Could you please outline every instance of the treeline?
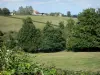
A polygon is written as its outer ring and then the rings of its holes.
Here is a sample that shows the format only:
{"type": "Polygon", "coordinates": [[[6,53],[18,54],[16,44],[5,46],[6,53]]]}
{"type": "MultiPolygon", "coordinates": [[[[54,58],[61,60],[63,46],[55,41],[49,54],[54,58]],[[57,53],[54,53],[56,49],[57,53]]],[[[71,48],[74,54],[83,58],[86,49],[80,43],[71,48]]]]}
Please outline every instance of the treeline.
{"type": "Polygon", "coordinates": [[[52,12],[48,15],[53,16],[57,16],[64,15],[62,13],[58,12],[52,12]]]}
{"type": "Polygon", "coordinates": [[[28,6],[24,7],[23,6],[19,7],[19,9],[17,11],[13,10],[13,13],[17,15],[32,15],[33,14],[33,10],[32,6],[28,6]]]}
{"type": "Polygon", "coordinates": [[[0,8],[0,15],[2,15],[6,16],[10,15],[10,10],[7,8],[0,8]]]}
{"type": "Polygon", "coordinates": [[[55,28],[53,27],[50,22],[47,22],[45,27],[44,27],[43,31],[41,31],[35,27],[35,25],[33,23],[31,18],[29,17],[23,21],[24,23],[18,34],[18,39],[17,37],[19,45],[23,50],[24,50],[28,52],[54,52],[63,50],[67,47],[65,47],[66,41],[63,37],[62,32],[60,28],[61,27],[55,28]]]}
{"type": "Polygon", "coordinates": [[[55,52],[63,50],[66,48],[66,40],[64,39],[63,32],[63,28],[60,26],[64,25],[62,22],[58,24],[60,25],[56,28],[50,23],[52,22],[47,22],[46,25],[43,30],[37,29],[33,23],[31,18],[29,17],[25,19],[24,18],[22,28],[20,29],[16,36],[14,35],[17,33],[13,32],[8,33],[8,35],[5,35],[5,39],[7,36],[8,38],[7,37],[8,41],[5,40],[7,48],[10,49],[12,49],[16,47],[20,48],[25,51],[28,52],[55,52]],[[14,36],[16,37],[13,37],[14,36]]]}
{"type": "Polygon", "coordinates": [[[68,31],[66,31],[67,49],[73,51],[79,51],[86,52],[84,51],[88,52],[86,51],[90,52],[95,51],[100,51],[100,9],[97,10],[93,8],[88,8],[90,9],[83,10],[83,12],[79,13],[78,18],[78,22],[76,23],[75,24],[73,20],[69,20],[66,28],[64,29],[68,31]]]}
{"type": "Polygon", "coordinates": [[[46,25],[43,30],[37,29],[33,23],[31,18],[28,17],[27,19],[23,20],[23,25],[19,32],[18,32],[15,41],[11,34],[9,37],[10,37],[10,40],[8,41],[7,42],[8,47],[11,49],[15,47],[16,46],[22,48],[24,51],[29,52],[54,52],[64,50],[66,49],[68,51],[76,51],[80,52],[80,51],[84,52],[100,51],[100,9],[96,10],[94,8],[91,8],[87,9],[82,11],[84,12],[79,13],[78,17],[78,21],[76,22],[72,19],[70,18],[67,22],[66,27],[63,22],[60,22],[58,27],[54,27],[51,23],[52,22],[47,22],[46,25]]]}

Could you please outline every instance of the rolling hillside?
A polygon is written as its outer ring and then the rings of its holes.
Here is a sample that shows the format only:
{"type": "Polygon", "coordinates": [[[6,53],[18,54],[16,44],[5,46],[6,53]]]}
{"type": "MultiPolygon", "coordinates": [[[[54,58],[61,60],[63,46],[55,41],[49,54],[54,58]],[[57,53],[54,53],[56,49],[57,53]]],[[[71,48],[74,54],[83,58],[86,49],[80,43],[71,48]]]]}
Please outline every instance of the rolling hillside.
{"type": "MultiPolygon", "coordinates": [[[[22,16],[18,15],[20,16],[14,16],[8,17],[0,16],[0,30],[4,31],[5,32],[13,30],[11,31],[17,31],[21,28],[22,24],[22,20],[17,18],[22,18],[31,17],[32,19],[32,20],[40,22],[44,22],[42,23],[33,22],[36,26],[38,28],[43,29],[43,28],[45,24],[43,23],[46,23],[48,21],[52,22],[52,24],[59,25],[57,24],[61,21],[64,21],[65,25],[66,23],[68,18],[66,17],[60,17],[46,16],[22,16]]],[[[75,21],[78,19],[74,19],[75,21]]]]}

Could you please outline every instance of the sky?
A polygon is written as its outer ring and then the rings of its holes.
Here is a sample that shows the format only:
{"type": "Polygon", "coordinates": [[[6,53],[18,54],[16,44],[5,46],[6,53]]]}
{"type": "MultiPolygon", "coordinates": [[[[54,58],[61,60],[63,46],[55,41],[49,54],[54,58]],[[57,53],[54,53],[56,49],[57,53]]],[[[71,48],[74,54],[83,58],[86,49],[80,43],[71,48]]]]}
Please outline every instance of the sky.
{"type": "Polygon", "coordinates": [[[74,14],[72,15],[77,14],[80,12],[84,9],[89,8],[100,8],[100,0],[0,0],[0,8],[7,7],[10,11],[17,10],[19,10],[17,9],[21,6],[25,7],[26,6],[32,6],[34,10],[36,10],[40,12],[48,13],[53,12],[60,12],[64,14],[68,13],[67,12],[67,11],[71,11],[71,14],[74,14]]]}

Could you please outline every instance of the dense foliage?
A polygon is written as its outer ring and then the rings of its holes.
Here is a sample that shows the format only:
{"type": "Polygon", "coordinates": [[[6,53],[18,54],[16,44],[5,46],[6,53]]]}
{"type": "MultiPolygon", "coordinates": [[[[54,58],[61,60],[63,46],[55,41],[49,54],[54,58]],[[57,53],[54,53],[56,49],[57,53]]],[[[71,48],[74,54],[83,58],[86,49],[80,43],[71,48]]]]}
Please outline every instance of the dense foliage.
{"type": "Polygon", "coordinates": [[[59,12],[52,12],[51,11],[50,16],[60,16],[61,13],[59,12]]]}
{"type": "Polygon", "coordinates": [[[4,34],[3,35],[2,31],[0,31],[0,47],[2,47],[3,42],[3,38],[2,38],[4,34]]]}
{"type": "Polygon", "coordinates": [[[18,34],[18,39],[17,37],[19,45],[23,50],[24,50],[28,52],[32,52],[38,49],[39,44],[40,30],[36,29],[33,23],[31,18],[29,17],[23,20],[24,23],[18,34]]]}
{"type": "Polygon", "coordinates": [[[73,42],[69,45],[72,47],[69,47],[75,51],[94,51],[92,50],[97,51],[98,51],[100,47],[100,35],[99,37],[100,33],[99,34],[100,30],[100,19],[99,15],[95,9],[91,8],[89,9],[87,9],[82,12],[78,15],[78,20],[79,22],[75,25],[73,31],[71,39],[72,37],[72,39],[68,41],[73,42]]]}
{"type": "Polygon", "coordinates": [[[3,8],[1,9],[0,7],[0,15],[2,15],[6,16],[10,15],[10,10],[7,8],[3,8]]]}
{"type": "Polygon", "coordinates": [[[67,17],[71,17],[71,12],[69,10],[67,13],[67,17]]]}
{"type": "Polygon", "coordinates": [[[60,28],[58,27],[59,28],[54,28],[50,22],[47,22],[45,27],[44,27],[43,31],[39,31],[41,30],[35,28],[34,24],[32,23],[32,19],[30,18],[28,18],[24,20],[24,22],[23,26],[20,30],[18,34],[18,42],[20,47],[24,50],[28,52],[42,52],[40,51],[45,52],[53,52],[65,49],[66,45],[64,44],[66,44],[66,40],[64,39],[62,34],[63,34],[60,28]]]}
{"type": "Polygon", "coordinates": [[[14,15],[15,14],[22,15],[32,15],[33,11],[33,10],[32,6],[26,6],[25,9],[22,5],[21,7],[19,7],[18,11],[13,10],[14,15]]]}
{"type": "Polygon", "coordinates": [[[75,42],[74,43],[73,37],[73,33],[75,25],[75,21],[71,18],[66,21],[68,22],[65,28],[64,29],[64,36],[66,39],[66,46],[67,50],[72,50],[72,47],[75,42]]]}
{"type": "Polygon", "coordinates": [[[23,52],[22,51],[17,49],[18,50],[8,50],[4,44],[1,49],[0,47],[0,74],[3,75],[100,75],[100,74],[99,70],[98,72],[84,71],[76,71],[64,70],[58,69],[54,67],[50,66],[52,67],[44,67],[44,65],[41,65],[37,63],[31,63],[31,59],[30,61],[29,56],[27,53],[23,52]]]}
{"type": "Polygon", "coordinates": [[[47,52],[51,52],[60,51],[65,49],[66,40],[63,38],[62,32],[59,28],[55,28],[50,24],[52,23],[48,22],[47,23],[43,30],[43,33],[41,45],[42,50],[46,51],[47,52]]]}
{"type": "MultiPolygon", "coordinates": [[[[16,32],[12,32],[5,34],[0,31],[0,75],[100,75],[100,72],[80,71],[74,71],[64,70],[58,69],[54,67],[44,67],[43,65],[41,66],[35,63],[31,63],[31,61],[29,58],[28,53],[22,52],[22,50],[26,51],[27,52],[54,52],[64,50],[66,47],[68,50],[77,51],[93,51],[93,50],[97,51],[100,49],[100,9],[96,10],[92,8],[85,10],[78,15],[78,21],[75,25],[75,21],[70,18],[67,22],[66,28],[63,22],[60,22],[58,27],[54,27],[51,23],[52,22],[47,22],[46,25],[43,30],[41,30],[37,29],[33,23],[31,18],[29,17],[23,20],[23,25],[19,32],[17,36],[15,36],[16,32]],[[17,47],[17,48],[14,47],[18,46],[17,47]],[[96,50],[97,48],[98,50],[96,50]]],[[[2,10],[0,9],[0,13],[3,13],[2,10]]],[[[7,13],[4,14],[7,15],[7,13]]],[[[5,11],[4,9],[3,11],[5,11]]]]}

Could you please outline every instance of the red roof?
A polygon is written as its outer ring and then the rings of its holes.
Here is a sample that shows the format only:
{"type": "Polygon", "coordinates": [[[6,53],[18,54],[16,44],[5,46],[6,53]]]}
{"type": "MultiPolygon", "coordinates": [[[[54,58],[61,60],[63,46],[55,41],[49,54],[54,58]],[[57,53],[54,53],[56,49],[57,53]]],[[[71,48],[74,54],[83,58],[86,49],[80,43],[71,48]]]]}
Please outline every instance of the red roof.
{"type": "Polygon", "coordinates": [[[34,13],[39,14],[39,12],[35,10],[33,10],[34,13]]]}

